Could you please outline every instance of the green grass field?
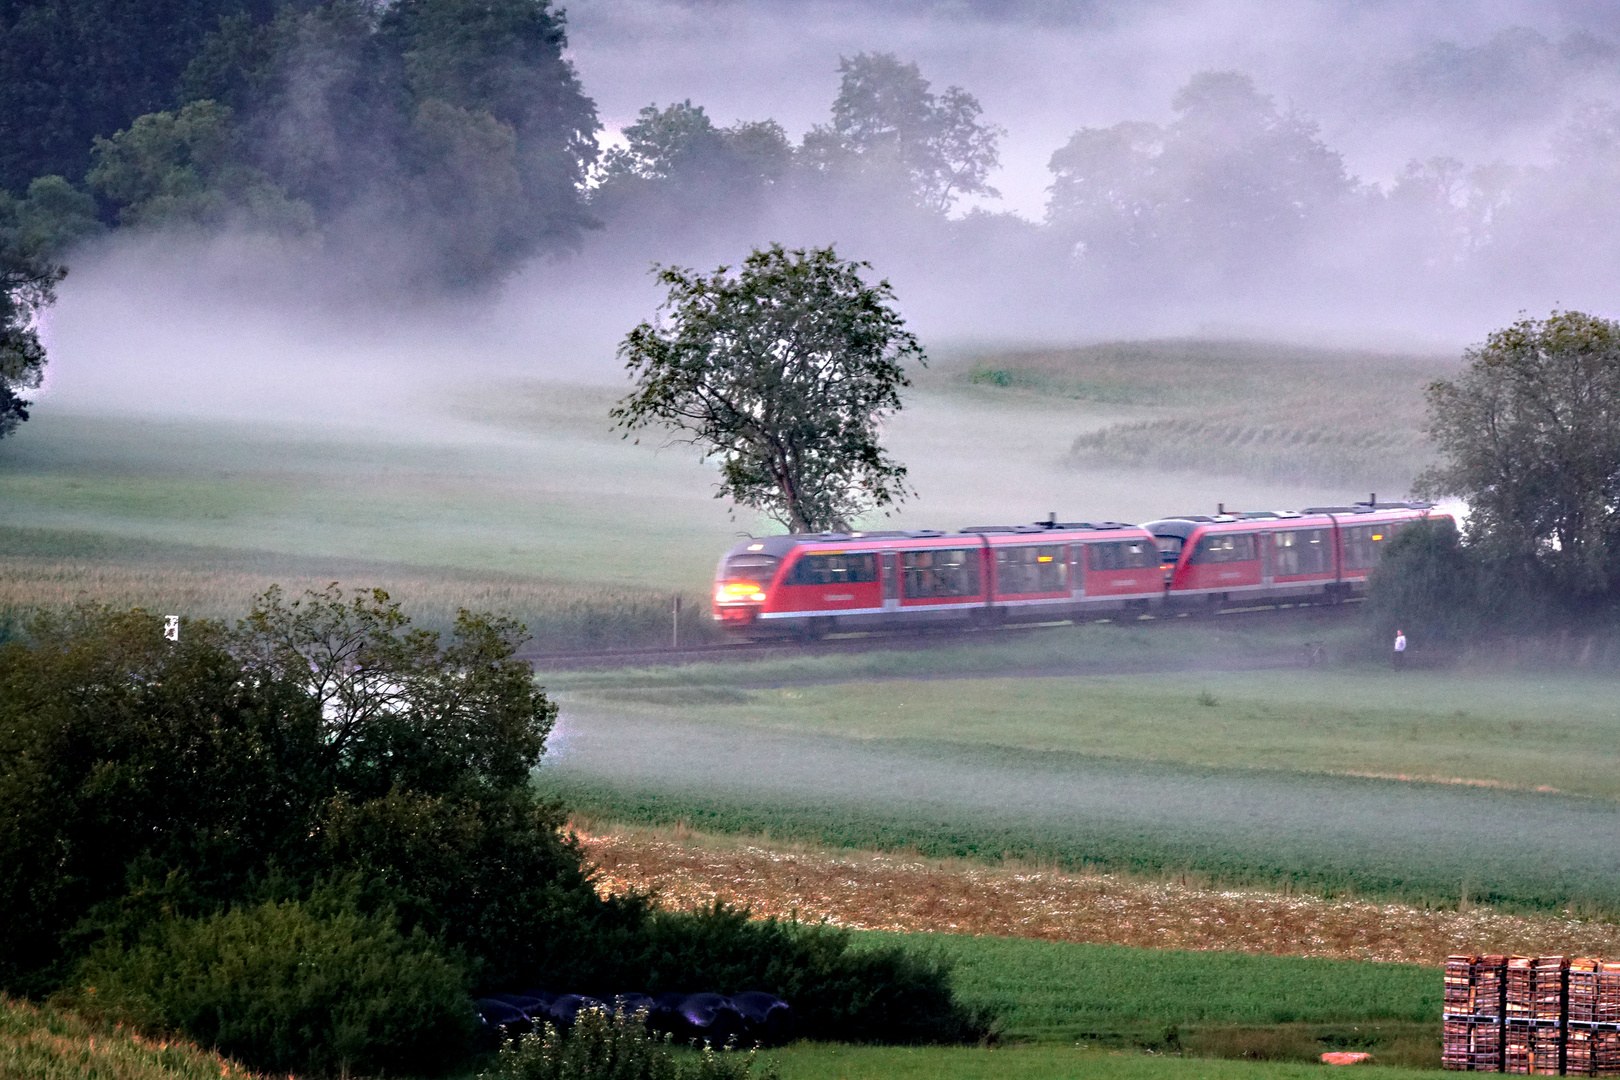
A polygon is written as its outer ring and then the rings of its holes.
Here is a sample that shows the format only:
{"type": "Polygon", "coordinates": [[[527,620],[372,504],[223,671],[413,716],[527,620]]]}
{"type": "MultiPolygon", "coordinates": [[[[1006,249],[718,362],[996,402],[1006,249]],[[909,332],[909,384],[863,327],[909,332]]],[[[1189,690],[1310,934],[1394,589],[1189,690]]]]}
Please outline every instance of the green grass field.
{"type": "MultiPolygon", "coordinates": [[[[582,709],[856,739],[904,739],[1067,753],[1203,767],[1420,778],[1531,790],[1546,789],[1607,799],[1620,798],[1620,687],[1613,677],[1434,671],[1392,672],[1383,667],[1076,676],[948,678],[946,658],[921,657],[919,681],[849,681],[834,684],[739,688],[740,679],[770,680],[795,669],[783,664],[754,673],[722,668],[711,672],[712,683],[662,687],[658,672],[560,675],[548,679],[582,709]]],[[[1144,659],[1180,650],[1191,656],[1206,628],[1180,626],[1132,634],[1144,659]]],[[[1289,638],[1258,628],[1209,645],[1212,657],[1287,653],[1289,638]]],[[[853,658],[852,666],[885,664],[900,676],[909,658],[902,653],[853,658]]],[[[807,675],[845,662],[820,659],[797,669],[807,675]]],[[[1118,647],[1106,655],[1125,663],[1132,650],[1118,647]]],[[[1089,635],[1104,637],[1120,628],[1094,627],[1089,635]]],[[[1040,642],[1031,653],[1048,660],[1040,642]]]]}
{"type": "MultiPolygon", "coordinates": [[[[1319,1080],[1327,1072],[1322,1065],[1297,1061],[1212,1060],[1135,1052],[1052,1046],[1021,1046],[990,1048],[899,1048],[799,1044],[764,1055],[777,1064],[782,1080],[1308,1080],[1319,1080]]],[[[1435,1072],[1405,1068],[1379,1068],[1375,1075],[1385,1080],[1435,1076],[1435,1072]]]]}
{"type": "Polygon", "coordinates": [[[1439,968],[1222,952],[1167,951],[1022,939],[864,931],[853,934],[859,947],[893,944],[933,950],[952,960],[955,986],[966,1001],[992,1006],[1004,1020],[1003,1036],[1013,1041],[1069,1042],[1127,1037],[1146,1031],[1159,1038],[1167,1024],[1181,1027],[1304,1024],[1366,1024],[1388,1022],[1432,1025],[1438,1032],[1442,988],[1439,968]]]}

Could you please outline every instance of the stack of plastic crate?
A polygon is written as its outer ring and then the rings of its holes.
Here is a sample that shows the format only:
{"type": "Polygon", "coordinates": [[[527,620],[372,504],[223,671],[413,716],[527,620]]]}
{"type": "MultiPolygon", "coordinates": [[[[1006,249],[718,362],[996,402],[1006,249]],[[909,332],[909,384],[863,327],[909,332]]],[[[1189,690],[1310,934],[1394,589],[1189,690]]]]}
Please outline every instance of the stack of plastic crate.
{"type": "Polygon", "coordinates": [[[1500,1072],[1502,1068],[1504,981],[1507,957],[1501,955],[1467,956],[1448,957],[1445,969],[1442,1062],[1444,1068],[1460,1071],[1500,1072]]]}
{"type": "Polygon", "coordinates": [[[1504,1071],[1513,1074],[1529,1074],[1531,1070],[1530,1022],[1534,1012],[1534,997],[1532,987],[1535,959],[1527,956],[1513,956],[1508,959],[1505,970],[1504,1016],[1505,1028],[1503,1036],[1504,1052],[1504,1071]]]}
{"type": "Polygon", "coordinates": [[[1566,1075],[1620,1077],[1620,964],[1588,958],[1580,958],[1571,962],[1568,975],[1568,998],[1566,1056],[1566,1075]]]}
{"type": "Polygon", "coordinates": [[[1620,962],[1605,962],[1600,965],[1597,981],[1597,1026],[1593,1040],[1593,1075],[1601,1077],[1620,1077],[1620,962]]]}
{"type": "Polygon", "coordinates": [[[1575,958],[1570,963],[1568,973],[1568,1024],[1565,1049],[1565,1075],[1588,1077],[1595,1075],[1594,1028],[1598,1010],[1598,977],[1603,964],[1600,960],[1589,958],[1575,958]]]}
{"type": "Polygon", "coordinates": [[[1562,1075],[1564,1071],[1564,1034],[1567,1011],[1567,979],[1570,961],[1564,956],[1537,957],[1532,969],[1531,988],[1531,1072],[1540,1075],[1562,1075]]]}

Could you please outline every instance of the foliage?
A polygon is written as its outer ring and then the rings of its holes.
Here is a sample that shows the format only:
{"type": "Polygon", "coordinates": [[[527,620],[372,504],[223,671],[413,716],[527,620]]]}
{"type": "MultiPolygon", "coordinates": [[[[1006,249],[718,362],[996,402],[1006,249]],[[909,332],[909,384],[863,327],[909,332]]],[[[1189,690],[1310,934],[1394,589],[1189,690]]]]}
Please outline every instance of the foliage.
{"type": "Polygon", "coordinates": [[[642,323],[630,332],[618,349],[638,387],[610,413],[628,433],[656,423],[681,431],[708,456],[720,458],[722,481],[716,495],[763,511],[797,533],[847,528],[858,515],[899,502],[906,495],[905,468],[890,459],[878,443],[879,421],[900,408],[899,388],[909,385],[902,364],[909,359],[926,362],[920,346],[891,305],[894,295],[886,280],[869,286],[859,272],[869,264],[839,260],[832,248],[787,251],[776,245],[750,254],[735,278],[723,266],[707,277],[678,267],[659,269],[658,279],[670,292],[660,311],[668,313],[669,324],[642,323]]]}
{"type": "Polygon", "coordinates": [[[78,973],[73,996],[81,1008],[156,1029],[182,1030],[194,1039],[262,1069],[306,1073],[435,1073],[459,1058],[476,1023],[464,971],[421,930],[404,936],[387,911],[363,916],[330,889],[305,902],[289,901],[237,908],[201,919],[167,918],[149,925],[135,942],[109,941],[89,957],[78,973]]]}
{"type": "Polygon", "coordinates": [[[239,220],[270,231],[303,232],[313,227],[309,206],[292,199],[263,173],[245,164],[240,133],[233,127],[231,109],[207,100],[189,103],[176,112],[156,112],[137,117],[130,127],[108,138],[96,137],[86,184],[118,209],[119,221],[126,225],[183,224],[218,226],[239,220]]]}
{"type": "Polygon", "coordinates": [[[413,280],[465,285],[498,277],[537,251],[569,249],[592,224],[580,189],[595,155],[596,114],[567,58],[563,15],[544,0],[415,0],[387,5],[336,0],[323,4],[282,3],[272,18],[247,10],[223,11],[210,32],[191,42],[183,73],[173,77],[183,100],[148,108],[114,128],[97,129],[87,180],[127,225],[241,225],[276,233],[309,234],[392,247],[384,264],[413,280]]]}
{"type": "Polygon", "coordinates": [[[999,195],[986,181],[999,164],[998,143],[1005,130],[978,120],[983,109],[975,97],[956,85],[935,96],[915,63],[903,63],[892,53],[859,53],[852,58],[840,58],[840,91],[832,106],[832,123],[806,135],[804,151],[816,168],[837,175],[858,174],[872,180],[898,179],[920,207],[944,214],[964,195],[999,195]]]}
{"type": "Polygon", "coordinates": [[[318,712],[323,786],[363,800],[402,789],[454,795],[507,790],[522,784],[540,757],[558,709],[533,682],[530,668],[513,654],[525,631],[509,618],[460,612],[449,645],[441,649],[437,633],[412,629],[399,604],[378,588],[346,595],[336,584],[288,602],[274,585],[259,600],[231,644],[248,680],[259,685],[291,685],[318,712]]]}
{"type": "Polygon", "coordinates": [[[0,190],[21,191],[36,177],[55,174],[79,181],[88,167],[93,138],[113,135],[140,114],[176,108],[176,87],[187,64],[222,17],[233,17],[251,24],[265,22],[279,5],[276,0],[160,0],[134,5],[98,0],[36,0],[0,6],[0,190]]]}
{"type": "Polygon", "coordinates": [[[527,986],[763,989],[817,998],[810,1013],[851,1017],[850,1029],[915,1040],[970,1034],[940,968],[899,955],[851,956],[840,936],[749,920],[730,911],[651,917],[645,897],[599,898],[558,806],[537,801],[528,785],[556,712],[514,653],[522,630],[508,620],[463,613],[447,643],[413,628],[381,591],[347,594],[335,586],[289,601],[272,588],[238,627],[187,620],[171,643],[151,613],[88,608],[36,617],[25,639],[0,646],[0,858],[11,871],[0,882],[0,907],[10,931],[0,943],[0,986],[42,994],[76,981],[109,1009],[206,1038],[266,1067],[389,1067],[425,1059],[412,1040],[433,1039],[447,1060],[465,1050],[449,1000],[465,991],[527,986]]]}
{"type": "Polygon", "coordinates": [[[1489,335],[1484,345],[1468,351],[1469,368],[1457,379],[1436,381],[1428,388],[1429,429],[1445,460],[1421,480],[1420,490],[1432,496],[1455,495],[1469,503],[1468,538],[1488,558],[1502,563],[1508,573],[1529,573],[1564,601],[1587,606],[1610,596],[1620,583],[1620,323],[1577,312],[1554,312],[1545,321],[1527,318],[1489,335]]]}
{"type": "Polygon", "coordinates": [[[511,808],[498,798],[538,758],[555,709],[510,662],[519,629],[485,617],[465,617],[445,652],[401,623],[395,606],[378,593],[345,600],[335,587],[290,606],[272,591],[239,632],[207,622],[185,622],[178,643],[164,642],[155,614],[89,609],[37,617],[26,642],[10,642],[0,653],[0,856],[17,871],[0,883],[0,907],[17,931],[0,943],[0,985],[38,990],[60,982],[65,969],[103,928],[125,924],[156,904],[199,915],[257,895],[278,874],[305,888],[336,866],[364,870],[381,879],[371,891],[382,903],[391,872],[414,887],[393,889],[414,902],[413,917],[444,937],[447,900],[476,929],[509,899],[506,889],[590,892],[555,831],[555,814],[511,808]],[[413,880],[411,865],[394,867],[385,857],[442,818],[459,822],[472,855],[511,840],[534,877],[521,883],[499,875],[484,889],[469,890],[456,870],[413,880]],[[476,753],[443,736],[457,730],[476,753]],[[358,664],[358,673],[318,665],[358,664]],[[415,813],[390,812],[403,799],[415,813]]]}
{"type": "Polygon", "coordinates": [[[802,1037],[860,1042],[933,1043],[978,1041],[993,1028],[989,1011],[962,1008],[953,998],[949,965],[937,957],[900,948],[854,949],[847,931],[774,919],[751,919],[748,912],[718,904],[692,912],[654,914],[646,929],[641,954],[629,959],[627,970],[642,973],[649,991],[660,992],[702,986],[726,993],[763,989],[793,1003],[796,1033],[802,1037]]]}
{"type": "MultiPolygon", "coordinates": [[[[719,1052],[705,1046],[697,1055],[677,1058],[667,1048],[649,1038],[640,1020],[628,1016],[612,1017],[602,1008],[589,1008],[580,1013],[572,1029],[565,1033],[548,1023],[541,1031],[525,1035],[501,1048],[493,1067],[480,1075],[480,1080],[746,1080],[754,1061],[753,1053],[719,1052]]],[[[775,1068],[767,1067],[757,1074],[761,1080],[777,1080],[775,1068]]]]}
{"type": "Polygon", "coordinates": [[[652,104],[639,111],[637,121],[622,130],[628,145],[609,149],[602,162],[591,204],[613,218],[636,212],[663,211],[671,226],[721,215],[732,217],[757,205],[766,194],[782,187],[790,178],[795,163],[793,149],[780,125],[773,121],[741,122],[725,128],[716,127],[703,109],[687,100],[661,109],[652,104]]]}
{"type": "Polygon", "coordinates": [[[85,1080],[89,1077],[116,1077],[120,1080],[254,1080],[254,1075],[240,1064],[181,1040],[147,1038],[126,1027],[91,1021],[73,1011],[46,1006],[42,1007],[0,995],[0,1076],[47,1080],[85,1080]]]}
{"type": "Polygon", "coordinates": [[[1485,604],[1484,583],[1486,571],[1475,552],[1463,546],[1458,529],[1450,517],[1439,517],[1407,526],[1387,543],[1368,585],[1367,614],[1379,646],[1386,648],[1398,628],[1406,632],[1414,649],[1420,651],[1429,644],[1454,644],[1470,637],[1480,629],[1485,604]]]}
{"type": "Polygon", "coordinates": [[[1172,99],[1178,118],[1167,126],[1130,120],[1106,129],[1082,129],[1052,156],[1049,166],[1054,175],[1047,220],[1074,243],[1082,259],[1110,270],[1169,274],[1242,273],[1252,275],[1283,267],[1310,226],[1319,225],[1347,203],[1352,188],[1340,158],[1319,141],[1315,126],[1295,112],[1283,113],[1244,75],[1234,72],[1205,72],[1195,75],[1172,99]]]}
{"type": "Polygon", "coordinates": [[[52,259],[68,233],[81,228],[75,216],[81,209],[71,188],[56,176],[33,181],[26,199],[19,200],[0,189],[0,439],[29,417],[28,402],[18,393],[41,385],[46,354],[35,323],[43,310],[55,301],[54,289],[67,272],[52,259]]]}

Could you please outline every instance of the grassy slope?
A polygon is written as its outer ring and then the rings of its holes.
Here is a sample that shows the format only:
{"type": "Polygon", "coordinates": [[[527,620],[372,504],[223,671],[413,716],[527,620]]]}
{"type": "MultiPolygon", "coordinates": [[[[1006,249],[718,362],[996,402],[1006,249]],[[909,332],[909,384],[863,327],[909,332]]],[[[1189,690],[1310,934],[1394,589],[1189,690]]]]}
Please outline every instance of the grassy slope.
{"type": "Polygon", "coordinates": [[[1075,466],[1176,470],[1245,477],[1282,484],[1329,480],[1355,487],[1376,485],[1402,492],[1429,455],[1422,434],[1423,386],[1455,369],[1453,360],[1213,340],[1172,339],[1005,353],[977,358],[952,372],[961,381],[1000,394],[1077,400],[1137,411],[1103,427],[1076,431],[1069,458],[1075,466]]]}
{"type": "Polygon", "coordinates": [[[183,1080],[250,1080],[255,1075],[236,1063],[181,1040],[142,1038],[124,1029],[93,1024],[70,1013],[37,1007],[9,998],[0,998],[0,1078],[7,1080],[183,1080]]]}
{"type": "MultiPolygon", "coordinates": [[[[872,681],[738,690],[717,670],[712,689],[660,687],[660,673],[557,676],[552,684],[574,689],[581,708],[861,739],[916,739],[1192,765],[1465,780],[1525,789],[1547,788],[1610,799],[1620,798],[1620,696],[1614,679],[1589,676],[1534,677],[1375,668],[1172,673],[1066,677],[939,678],[907,684],[872,681]]],[[[1209,649],[1212,657],[1287,648],[1288,643],[1258,630],[1209,649]]],[[[1175,627],[1166,642],[1137,631],[1144,658],[1194,645],[1175,627]]],[[[882,660],[903,672],[907,657],[889,653],[882,660]]],[[[1033,656],[1049,659],[1044,642],[1031,642],[1033,656]]],[[[1098,637],[1118,628],[1098,627],[1090,633],[1098,637]]]]}

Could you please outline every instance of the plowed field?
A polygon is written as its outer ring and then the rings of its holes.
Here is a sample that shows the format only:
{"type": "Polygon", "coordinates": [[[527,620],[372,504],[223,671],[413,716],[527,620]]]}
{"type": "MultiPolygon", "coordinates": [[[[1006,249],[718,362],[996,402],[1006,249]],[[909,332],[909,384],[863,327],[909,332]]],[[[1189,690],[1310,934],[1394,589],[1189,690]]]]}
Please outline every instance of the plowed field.
{"type": "Polygon", "coordinates": [[[580,836],[596,868],[601,892],[652,891],[664,907],[680,909],[720,901],[749,907],[760,916],[795,916],[856,929],[958,933],[1173,949],[1220,950],[1437,965],[1456,952],[1620,956],[1620,925],[1569,918],[1503,915],[1484,909],[1457,911],[1253,891],[1222,890],[1175,882],[1147,882],[1111,875],[1082,875],[934,862],[867,853],[833,853],[713,840],[671,838],[636,832],[583,832],[580,836]]]}

